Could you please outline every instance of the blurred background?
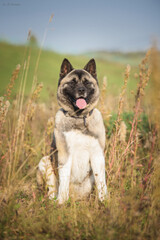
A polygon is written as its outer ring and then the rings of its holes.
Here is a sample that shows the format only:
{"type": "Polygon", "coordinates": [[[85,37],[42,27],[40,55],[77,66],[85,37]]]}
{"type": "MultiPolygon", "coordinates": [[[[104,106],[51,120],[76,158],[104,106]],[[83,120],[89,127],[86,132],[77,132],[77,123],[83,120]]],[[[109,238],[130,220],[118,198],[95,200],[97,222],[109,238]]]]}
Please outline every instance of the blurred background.
{"type": "Polygon", "coordinates": [[[58,240],[71,239],[101,239],[160,240],[160,210],[160,96],[160,54],[158,50],[160,46],[160,0],[64,0],[0,0],[0,238],[9,240],[18,239],[54,239],[58,240]],[[36,177],[38,163],[43,156],[50,155],[55,123],[55,117],[58,107],[56,96],[60,67],[64,58],[68,58],[74,68],[83,68],[93,56],[96,61],[98,78],[101,92],[98,107],[103,117],[106,131],[105,168],[109,198],[104,203],[100,205],[95,190],[87,200],[75,202],[71,196],[64,206],[57,206],[57,202],[48,201],[47,193],[48,185],[44,186],[44,191],[38,191],[36,177]],[[147,50],[153,47],[151,51],[147,50]]]}
{"type": "MultiPolygon", "coordinates": [[[[138,65],[144,56],[146,51],[151,47],[155,40],[159,47],[160,33],[160,29],[159,25],[160,21],[160,0],[143,0],[139,1],[117,0],[97,0],[87,1],[83,0],[79,1],[71,0],[67,1],[63,0],[58,1],[54,0],[0,0],[0,96],[4,93],[6,87],[10,79],[11,75],[17,64],[23,65],[30,55],[27,77],[26,90],[27,95],[30,91],[33,79],[36,72],[37,82],[43,82],[44,87],[41,95],[43,100],[47,100],[50,94],[55,94],[59,75],[59,71],[61,63],[64,57],[67,57],[75,68],[82,68],[91,57],[96,58],[98,77],[101,85],[104,76],[107,77],[107,90],[114,95],[118,95],[120,87],[123,83],[123,74],[126,64],[130,64],[132,68],[130,80],[128,84],[128,92],[136,86],[135,81],[133,78],[137,70],[138,65]]],[[[18,88],[19,84],[18,79],[14,88],[15,93],[18,88]]]]}

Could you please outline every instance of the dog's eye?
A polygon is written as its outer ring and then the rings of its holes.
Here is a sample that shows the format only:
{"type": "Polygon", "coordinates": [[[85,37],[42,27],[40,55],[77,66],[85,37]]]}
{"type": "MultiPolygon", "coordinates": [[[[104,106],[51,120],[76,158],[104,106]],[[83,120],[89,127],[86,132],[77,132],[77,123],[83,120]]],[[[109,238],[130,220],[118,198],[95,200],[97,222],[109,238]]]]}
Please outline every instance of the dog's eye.
{"type": "Polygon", "coordinates": [[[91,85],[91,82],[86,79],[85,79],[83,83],[84,83],[85,86],[87,86],[91,85]]]}
{"type": "Polygon", "coordinates": [[[74,78],[69,82],[73,85],[77,84],[76,83],[76,79],[74,78]]]}

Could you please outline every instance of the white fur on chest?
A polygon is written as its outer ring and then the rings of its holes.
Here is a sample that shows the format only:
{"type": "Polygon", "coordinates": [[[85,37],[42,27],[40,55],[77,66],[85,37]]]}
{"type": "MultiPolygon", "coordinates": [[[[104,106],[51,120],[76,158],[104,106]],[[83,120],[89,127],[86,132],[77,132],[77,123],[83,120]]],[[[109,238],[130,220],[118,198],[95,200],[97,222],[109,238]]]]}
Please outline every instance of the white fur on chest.
{"type": "Polygon", "coordinates": [[[69,157],[71,162],[71,172],[70,181],[74,183],[82,183],[84,180],[89,174],[91,170],[91,165],[90,161],[91,159],[91,155],[93,155],[93,153],[97,155],[102,151],[100,147],[99,143],[97,139],[91,136],[83,134],[83,133],[77,130],[71,130],[73,131],[66,132],[64,133],[66,140],[69,153],[69,157]]]}

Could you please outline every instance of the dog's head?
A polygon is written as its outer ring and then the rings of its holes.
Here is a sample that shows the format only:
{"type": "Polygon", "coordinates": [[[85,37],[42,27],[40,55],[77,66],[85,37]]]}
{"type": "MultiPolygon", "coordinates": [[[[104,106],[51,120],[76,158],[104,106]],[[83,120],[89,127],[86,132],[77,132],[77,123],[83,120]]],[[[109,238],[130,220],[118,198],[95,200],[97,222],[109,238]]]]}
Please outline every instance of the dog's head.
{"type": "Polygon", "coordinates": [[[59,83],[58,84],[58,89],[57,96],[59,105],[66,111],[73,115],[76,114],[80,114],[84,115],[91,111],[96,105],[99,99],[99,89],[97,77],[96,72],[96,67],[95,60],[91,59],[84,68],[85,69],[73,69],[73,68],[70,62],[66,59],[64,59],[61,66],[59,83]]]}

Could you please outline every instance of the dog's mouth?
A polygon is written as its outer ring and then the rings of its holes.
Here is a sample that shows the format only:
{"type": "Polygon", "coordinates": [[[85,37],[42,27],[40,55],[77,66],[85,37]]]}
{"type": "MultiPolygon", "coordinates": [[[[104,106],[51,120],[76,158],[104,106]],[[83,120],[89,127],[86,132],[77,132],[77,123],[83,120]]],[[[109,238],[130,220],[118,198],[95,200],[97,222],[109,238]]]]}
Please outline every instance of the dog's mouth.
{"type": "Polygon", "coordinates": [[[76,105],[79,109],[83,109],[86,108],[87,104],[86,100],[83,98],[78,98],[76,101],[76,105]]]}
{"type": "Polygon", "coordinates": [[[80,96],[77,98],[75,97],[74,99],[73,97],[69,99],[71,104],[72,104],[76,112],[78,110],[82,110],[82,111],[86,108],[88,104],[87,99],[82,96],[80,96]]]}

